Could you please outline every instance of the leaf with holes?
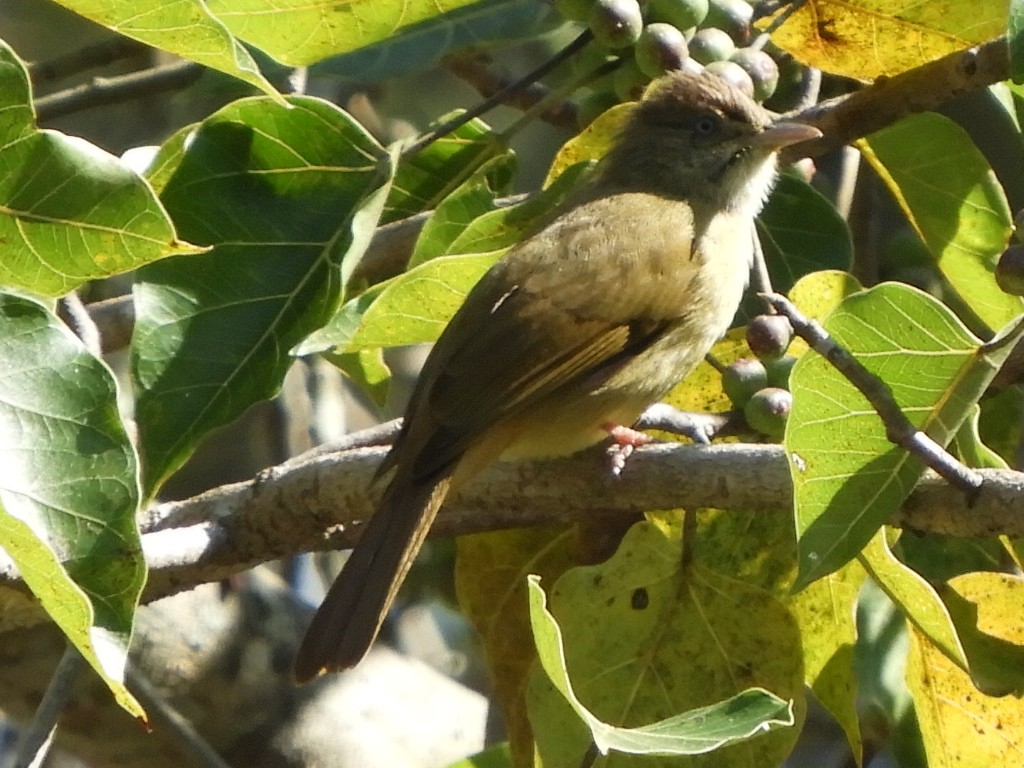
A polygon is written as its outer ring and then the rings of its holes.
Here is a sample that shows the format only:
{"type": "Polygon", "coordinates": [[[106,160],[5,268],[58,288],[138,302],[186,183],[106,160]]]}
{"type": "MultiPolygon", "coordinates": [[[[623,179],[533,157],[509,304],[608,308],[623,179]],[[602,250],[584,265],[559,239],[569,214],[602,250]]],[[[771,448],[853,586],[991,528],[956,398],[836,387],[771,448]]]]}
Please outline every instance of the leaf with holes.
{"type": "Polygon", "coordinates": [[[545,765],[579,765],[592,740],[600,750],[640,754],[701,754],[726,747],[739,764],[771,764],[787,755],[798,732],[793,726],[803,709],[803,681],[798,628],[788,610],[768,592],[691,564],[680,570],[679,541],[645,521],[632,526],[615,555],[602,565],[573,568],[560,577],[552,590],[550,613],[535,577],[530,577],[531,620],[543,672],[535,674],[528,693],[531,722],[545,765]]]}

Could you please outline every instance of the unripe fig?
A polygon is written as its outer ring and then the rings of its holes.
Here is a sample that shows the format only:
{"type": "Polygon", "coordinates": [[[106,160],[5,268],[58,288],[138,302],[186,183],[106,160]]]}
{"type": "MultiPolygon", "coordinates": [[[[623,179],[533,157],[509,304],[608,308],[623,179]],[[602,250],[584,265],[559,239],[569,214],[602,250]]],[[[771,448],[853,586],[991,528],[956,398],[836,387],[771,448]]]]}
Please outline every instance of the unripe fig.
{"type": "Polygon", "coordinates": [[[767,386],[785,389],[789,389],[789,383],[790,375],[797,358],[789,354],[775,360],[762,361],[767,371],[767,386]]]}
{"type": "Polygon", "coordinates": [[[689,42],[689,53],[691,58],[706,66],[712,62],[728,60],[736,50],[735,44],[730,36],[720,29],[714,28],[700,29],[689,42]]]}
{"type": "Polygon", "coordinates": [[[710,0],[709,10],[703,25],[721,29],[730,35],[735,41],[744,42],[749,38],[751,24],[754,13],[753,7],[744,0],[710,0]]]}
{"type": "Polygon", "coordinates": [[[786,317],[776,314],[763,314],[755,317],[748,323],[745,334],[748,347],[760,360],[774,360],[783,356],[791,343],[794,335],[792,326],[786,317]]]}
{"type": "Polygon", "coordinates": [[[594,36],[595,41],[606,48],[615,49],[630,46],[637,41],[643,26],[643,17],[637,0],[596,0],[588,18],[588,24],[594,36]]]}
{"type": "Polygon", "coordinates": [[[1000,257],[995,270],[995,279],[1001,290],[1011,295],[1024,296],[1024,246],[1015,244],[1008,247],[1000,257]]]}
{"type": "Polygon", "coordinates": [[[634,53],[638,67],[646,75],[651,78],[657,77],[666,72],[681,69],[689,54],[686,40],[683,34],[678,28],[666,23],[657,22],[645,26],[635,46],[634,53]]]}
{"type": "Polygon", "coordinates": [[[734,53],[730,60],[736,63],[747,72],[750,76],[754,86],[754,98],[758,101],[762,101],[768,98],[774,93],[779,81],[779,69],[774,59],[762,50],[750,48],[741,48],[734,53]]]}
{"type": "Polygon", "coordinates": [[[716,75],[740,90],[748,96],[752,98],[754,93],[754,87],[753,82],[749,75],[737,64],[731,61],[714,61],[704,67],[707,71],[716,75]]]}
{"type": "Polygon", "coordinates": [[[765,365],[761,361],[754,359],[739,359],[725,369],[722,373],[722,386],[725,393],[736,407],[743,408],[754,394],[768,385],[768,376],[765,365]]]}
{"type": "Polygon", "coordinates": [[[652,21],[668,23],[681,30],[686,30],[699,25],[705,20],[709,9],[709,0],[650,0],[647,11],[648,18],[652,21]]]}
{"type": "Polygon", "coordinates": [[[626,59],[622,65],[614,72],[613,77],[614,91],[621,101],[632,101],[637,100],[641,97],[646,86],[652,79],[641,71],[636,62],[631,59],[626,59]]]}
{"type": "Polygon", "coordinates": [[[753,395],[744,407],[744,415],[749,426],[759,432],[774,439],[781,439],[784,435],[786,423],[792,407],[793,398],[791,393],[784,389],[773,387],[766,387],[753,395]]]}

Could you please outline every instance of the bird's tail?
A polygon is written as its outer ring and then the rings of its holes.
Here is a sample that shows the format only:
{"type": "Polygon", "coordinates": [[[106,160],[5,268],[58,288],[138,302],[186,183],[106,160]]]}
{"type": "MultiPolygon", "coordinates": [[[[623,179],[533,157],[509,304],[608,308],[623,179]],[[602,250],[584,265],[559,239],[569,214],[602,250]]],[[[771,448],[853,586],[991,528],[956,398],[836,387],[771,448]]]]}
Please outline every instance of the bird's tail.
{"type": "Polygon", "coordinates": [[[337,671],[355,666],[363,657],[376,637],[384,619],[450,487],[450,473],[431,481],[412,481],[397,475],[389,485],[378,508],[311,622],[296,657],[294,676],[298,682],[305,682],[324,672],[337,671]]]}

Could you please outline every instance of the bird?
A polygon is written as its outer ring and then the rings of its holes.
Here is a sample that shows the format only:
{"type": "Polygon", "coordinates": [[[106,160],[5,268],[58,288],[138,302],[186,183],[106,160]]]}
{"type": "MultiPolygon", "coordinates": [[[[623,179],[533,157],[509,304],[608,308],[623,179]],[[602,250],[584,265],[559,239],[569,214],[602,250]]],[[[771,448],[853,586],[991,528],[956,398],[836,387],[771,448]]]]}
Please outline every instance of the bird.
{"type": "Polygon", "coordinates": [[[296,656],[293,675],[298,682],[355,666],[366,655],[441,505],[456,489],[495,461],[569,455],[614,436],[627,440],[638,416],[684,378],[728,329],[745,291],[753,255],[754,222],[776,178],[778,149],[822,136],[813,126],[779,120],[739,90],[714,75],[675,72],[652,83],[597,166],[591,180],[491,267],[471,290],[430,351],[416,383],[398,436],[374,478],[386,484],[377,508],[311,622],[296,656]]]}

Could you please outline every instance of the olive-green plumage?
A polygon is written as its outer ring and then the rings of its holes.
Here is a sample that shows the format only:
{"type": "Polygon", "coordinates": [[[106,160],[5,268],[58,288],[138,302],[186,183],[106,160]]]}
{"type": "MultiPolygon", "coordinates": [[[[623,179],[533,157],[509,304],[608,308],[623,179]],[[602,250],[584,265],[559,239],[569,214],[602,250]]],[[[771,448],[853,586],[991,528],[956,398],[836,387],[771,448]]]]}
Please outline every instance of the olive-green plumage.
{"type": "Polygon", "coordinates": [[[818,136],[816,129],[791,123],[774,123],[766,111],[715,76],[668,75],[649,90],[587,187],[553,214],[548,224],[510,250],[476,285],[427,358],[409,405],[401,434],[377,476],[392,474],[379,507],[313,621],[298,654],[295,670],[297,680],[356,665],[367,651],[445,496],[470,476],[496,460],[568,454],[603,440],[612,426],[629,424],[690,371],[728,327],[746,285],[753,248],[753,220],[774,181],[777,148],[818,136]]]}

